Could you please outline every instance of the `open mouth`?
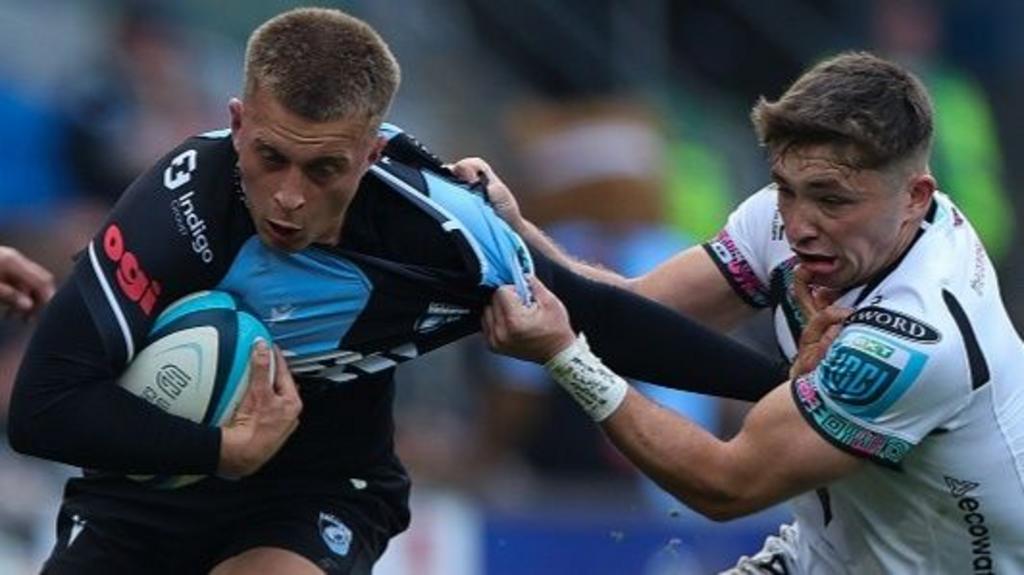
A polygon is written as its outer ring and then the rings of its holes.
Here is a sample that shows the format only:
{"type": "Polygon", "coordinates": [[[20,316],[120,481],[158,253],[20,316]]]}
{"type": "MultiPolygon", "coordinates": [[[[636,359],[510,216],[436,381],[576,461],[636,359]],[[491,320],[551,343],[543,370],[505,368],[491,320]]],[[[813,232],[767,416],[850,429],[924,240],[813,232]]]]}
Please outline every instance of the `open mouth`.
{"type": "Polygon", "coordinates": [[[809,254],[801,252],[795,252],[800,262],[801,267],[807,269],[816,275],[826,275],[835,270],[838,262],[838,258],[834,256],[830,256],[815,254],[809,254]]]}
{"type": "Polygon", "coordinates": [[[302,229],[301,227],[294,224],[271,219],[266,219],[267,226],[272,234],[277,238],[284,241],[289,241],[297,235],[302,229]]]}

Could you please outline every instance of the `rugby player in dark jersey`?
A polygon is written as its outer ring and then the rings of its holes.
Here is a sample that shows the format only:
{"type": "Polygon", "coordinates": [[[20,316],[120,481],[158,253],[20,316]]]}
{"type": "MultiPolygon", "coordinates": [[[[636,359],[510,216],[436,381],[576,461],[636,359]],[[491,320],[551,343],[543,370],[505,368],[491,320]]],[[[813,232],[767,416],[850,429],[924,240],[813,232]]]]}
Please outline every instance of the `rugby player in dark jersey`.
{"type": "Polygon", "coordinates": [[[533,254],[477,193],[454,181],[438,161],[397,128],[381,124],[398,83],[398,66],[384,43],[367,24],[336,10],[300,9],[277,16],[255,31],[248,44],[243,98],[230,103],[231,129],[187,139],[130,186],[79,258],[72,278],[61,288],[45,312],[20,369],[11,405],[8,434],[16,450],[83,467],[83,477],[69,480],[58,520],[58,540],[44,573],[368,573],[391,537],[407,527],[409,479],[393,451],[393,366],[478,330],[481,312],[497,285],[518,284],[526,298],[524,275],[534,273],[562,299],[598,354],[621,373],[653,382],[682,384],[691,390],[755,400],[785,378],[784,368],[641,298],[580,277],[533,254]],[[272,388],[266,374],[270,350],[255,350],[246,406],[223,428],[207,427],[168,415],[113,383],[143,344],[152,322],[171,301],[205,288],[229,291],[261,318],[273,334],[280,368],[272,388]],[[128,479],[127,474],[205,474],[209,478],[181,489],[160,489],[128,479]]]}

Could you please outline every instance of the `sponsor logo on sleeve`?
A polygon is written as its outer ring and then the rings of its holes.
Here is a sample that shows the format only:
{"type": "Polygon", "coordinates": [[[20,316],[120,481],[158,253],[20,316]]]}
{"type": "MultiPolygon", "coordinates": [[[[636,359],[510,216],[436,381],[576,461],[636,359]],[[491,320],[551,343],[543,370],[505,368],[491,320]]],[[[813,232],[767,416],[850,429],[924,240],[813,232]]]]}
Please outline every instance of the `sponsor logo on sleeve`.
{"type": "Polygon", "coordinates": [[[706,244],[717,260],[720,267],[738,293],[756,307],[767,307],[770,303],[770,296],[768,288],[762,283],[750,265],[746,260],[727,231],[722,230],[717,236],[706,244]]]}
{"type": "Polygon", "coordinates": [[[893,340],[862,329],[846,328],[839,338],[832,346],[816,372],[821,391],[852,415],[870,420],[879,416],[903,396],[917,379],[927,360],[927,356],[919,351],[893,340]]]}
{"type": "Polygon", "coordinates": [[[144,270],[135,254],[127,249],[122,231],[117,224],[110,224],[104,232],[103,243],[103,251],[107,258],[117,266],[115,273],[117,284],[121,293],[131,301],[136,302],[145,315],[150,315],[161,293],[161,286],[159,282],[151,278],[144,270]]]}
{"type": "MultiPolygon", "coordinates": [[[[214,255],[205,232],[207,227],[206,223],[197,211],[194,202],[194,190],[189,189],[175,197],[171,202],[171,210],[178,232],[188,240],[192,251],[198,255],[203,262],[208,264],[213,261],[214,255]]],[[[174,157],[165,170],[163,179],[165,187],[168,191],[176,192],[191,181],[192,175],[197,167],[197,152],[193,149],[189,149],[174,157]]]]}
{"type": "Polygon", "coordinates": [[[857,309],[847,320],[847,325],[858,324],[864,324],[904,339],[917,342],[931,344],[941,340],[941,334],[933,327],[922,321],[902,313],[874,306],[857,309]]]}

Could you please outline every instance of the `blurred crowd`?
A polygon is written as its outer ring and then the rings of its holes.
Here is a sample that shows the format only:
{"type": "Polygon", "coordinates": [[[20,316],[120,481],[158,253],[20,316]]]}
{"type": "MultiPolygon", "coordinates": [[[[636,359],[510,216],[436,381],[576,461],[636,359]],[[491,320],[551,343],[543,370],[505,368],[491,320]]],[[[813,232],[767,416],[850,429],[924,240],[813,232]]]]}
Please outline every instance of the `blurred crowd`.
{"type": "MultiPolygon", "coordinates": [[[[1011,0],[961,3],[920,0],[830,1],[568,0],[503,3],[472,0],[364,2],[337,3],[373,24],[391,44],[403,67],[403,84],[391,118],[448,160],[474,154],[488,158],[518,194],[525,214],[575,255],[632,276],[717,232],[735,203],[764,183],[765,161],[748,128],[747,112],[759,95],[774,97],[811,61],[843,49],[869,49],[907,64],[921,76],[935,98],[938,123],[934,170],[942,190],[953,196],[976,224],[1001,271],[1005,298],[1017,320],[1024,319],[1021,254],[1013,252],[1023,164],[1012,160],[1024,146],[1024,117],[1016,103],[1024,87],[1024,39],[1012,29],[1024,8],[1011,0]]],[[[295,3],[269,0],[216,2],[0,0],[0,198],[0,244],[13,245],[63,278],[106,210],[135,176],[186,136],[226,125],[228,97],[238,93],[244,37],[253,24],[295,3]]],[[[523,508],[569,499],[670,516],[686,511],[637,474],[578,409],[534,366],[490,356],[479,340],[473,338],[400,369],[399,448],[418,486],[457,492],[488,507],[523,508]]],[[[0,574],[30,570],[48,550],[61,481],[76,471],[16,456],[0,441],[0,574]]],[[[724,437],[737,428],[744,405],[640,385],[644,392],[724,437]]],[[[31,325],[0,321],[0,420],[31,325]]],[[[759,320],[735,335],[752,345],[766,347],[765,322],[759,320]]]]}

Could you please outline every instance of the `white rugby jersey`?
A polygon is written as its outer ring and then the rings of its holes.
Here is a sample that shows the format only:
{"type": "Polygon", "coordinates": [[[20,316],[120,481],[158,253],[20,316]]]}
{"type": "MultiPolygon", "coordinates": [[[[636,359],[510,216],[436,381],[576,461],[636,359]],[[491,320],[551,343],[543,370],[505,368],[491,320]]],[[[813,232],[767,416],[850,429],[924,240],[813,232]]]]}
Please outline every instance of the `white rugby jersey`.
{"type": "MultiPolygon", "coordinates": [[[[970,224],[946,196],[938,193],[912,246],[899,261],[868,283],[846,292],[837,303],[855,310],[816,371],[791,383],[793,398],[807,422],[831,444],[872,462],[864,469],[821,490],[799,496],[792,502],[799,530],[795,570],[801,574],[872,573],[1024,573],[1024,348],[1004,309],[992,264],[970,224]]],[[[723,231],[704,246],[737,293],[755,307],[773,306],[777,338],[782,351],[792,360],[803,321],[792,295],[794,256],[785,238],[774,186],[768,186],[749,198],[731,215],[723,231]]]]}

